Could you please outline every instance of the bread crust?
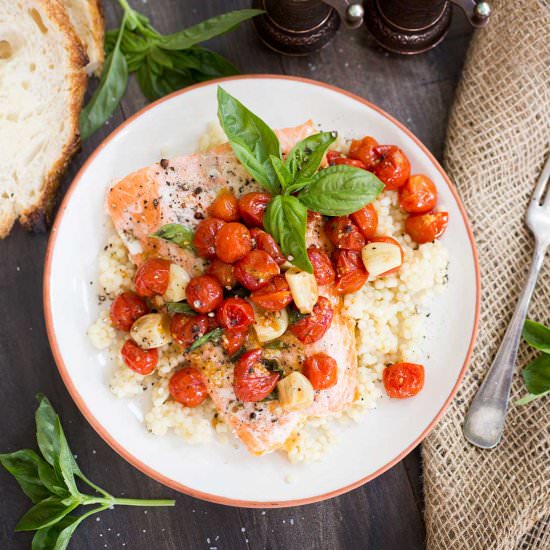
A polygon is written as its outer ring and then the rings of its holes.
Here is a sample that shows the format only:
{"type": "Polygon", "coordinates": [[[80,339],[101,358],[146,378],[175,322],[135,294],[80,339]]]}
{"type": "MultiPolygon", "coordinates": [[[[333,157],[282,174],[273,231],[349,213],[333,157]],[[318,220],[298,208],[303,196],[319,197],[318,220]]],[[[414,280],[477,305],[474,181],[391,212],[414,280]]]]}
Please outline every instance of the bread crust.
{"type": "Polygon", "coordinates": [[[92,33],[98,52],[98,65],[94,73],[98,77],[100,76],[104,60],[104,19],[102,7],[100,0],[88,0],[90,11],[92,18],[92,33]]]}

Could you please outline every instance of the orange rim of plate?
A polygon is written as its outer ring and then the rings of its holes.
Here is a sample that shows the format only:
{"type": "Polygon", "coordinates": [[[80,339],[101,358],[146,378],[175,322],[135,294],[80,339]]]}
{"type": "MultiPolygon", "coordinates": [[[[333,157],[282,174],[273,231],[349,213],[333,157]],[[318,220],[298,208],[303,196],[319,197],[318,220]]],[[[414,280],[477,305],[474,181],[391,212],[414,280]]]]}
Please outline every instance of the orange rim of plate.
{"type": "Polygon", "coordinates": [[[104,139],[82,166],[76,175],[64,196],[51,231],[46,254],[43,282],[43,294],[44,310],[47,333],[54,358],[63,381],[71,396],[82,414],[104,441],[122,457],[143,473],[157,481],[179,492],[204,500],[225,505],[255,508],[277,508],[297,506],[314,503],[341,495],[361,486],[385,472],[404,458],[427,436],[442,416],[457,391],[469,364],[477,334],[480,310],[480,273],[477,249],[472,231],[463,205],[454,186],[438,162],[416,136],[401,123],[381,109],[368,101],[352,93],[331,85],[306,78],[281,75],[257,74],[216,79],[194,85],[168,95],[145,107],[126,120],[104,139]],[[437,414],[419,436],[405,449],[386,464],[371,474],[341,488],[316,496],[280,502],[239,500],[208,493],[188,487],[161,474],[131,454],[116,441],[99,422],[84,402],[69,374],[60,352],[55,334],[50,303],[50,282],[51,264],[58,229],[73,192],[84,173],[102,149],[127,126],[147,111],[176,96],[204,87],[235,80],[253,80],[255,79],[274,79],[300,82],[329,89],[361,103],[385,117],[413,140],[426,155],[439,172],[450,190],[461,213],[469,238],[474,259],[476,280],[476,302],[474,323],[470,343],[465,360],[456,382],[448,397],[437,414]]]}

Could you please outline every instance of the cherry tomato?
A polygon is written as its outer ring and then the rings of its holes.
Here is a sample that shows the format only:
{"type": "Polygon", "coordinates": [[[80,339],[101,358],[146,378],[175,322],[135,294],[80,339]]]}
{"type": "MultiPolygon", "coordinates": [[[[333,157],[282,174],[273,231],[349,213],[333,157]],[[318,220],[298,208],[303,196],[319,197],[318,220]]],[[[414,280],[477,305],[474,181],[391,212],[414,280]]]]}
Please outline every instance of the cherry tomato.
{"type": "Polygon", "coordinates": [[[391,145],[382,145],[373,149],[378,156],[378,162],[373,166],[372,171],[385,185],[385,190],[395,190],[405,184],[410,174],[410,162],[403,152],[398,147],[391,145]]]}
{"type": "Polygon", "coordinates": [[[334,246],[338,248],[360,251],[365,244],[365,239],[349,216],[343,216],[339,217],[334,217],[329,219],[326,224],[325,229],[327,236],[334,246]]]}
{"type": "Polygon", "coordinates": [[[157,294],[163,295],[168,286],[169,280],[169,276],[170,262],[166,260],[156,258],[152,258],[145,261],[138,269],[134,280],[137,294],[144,297],[151,297],[157,294]]]}
{"type": "Polygon", "coordinates": [[[339,158],[334,159],[332,164],[335,165],[347,165],[358,168],[366,170],[366,165],[361,161],[360,160],[343,157],[339,157],[339,158]]]}
{"type": "Polygon", "coordinates": [[[405,398],[412,397],[418,394],[423,387],[424,383],[424,368],[421,364],[407,363],[404,362],[391,365],[385,368],[383,372],[383,381],[386,392],[390,398],[405,398]]]}
{"type": "Polygon", "coordinates": [[[254,312],[252,306],[244,299],[237,297],[230,297],[225,300],[217,310],[216,315],[216,320],[221,327],[231,329],[243,329],[248,327],[254,323],[254,312]]]}
{"type": "Polygon", "coordinates": [[[248,333],[247,329],[229,329],[225,330],[221,340],[222,346],[230,357],[242,348],[245,342],[248,333]]]}
{"type": "Polygon", "coordinates": [[[405,221],[405,229],[412,239],[419,244],[431,242],[440,237],[446,230],[448,223],[448,212],[434,212],[432,213],[413,215],[409,216],[405,221]]]}
{"type": "Polygon", "coordinates": [[[268,370],[262,362],[263,356],[263,349],[255,349],[246,352],[240,357],[234,369],[234,381],[233,386],[235,394],[238,400],[245,402],[254,402],[261,401],[271,393],[275,387],[280,377],[279,373],[273,373],[268,370]]]}
{"type": "Polygon", "coordinates": [[[302,374],[307,377],[315,390],[321,390],[329,388],[333,386],[337,383],[338,373],[337,363],[335,359],[324,353],[317,353],[307,358],[304,363],[302,369],[302,374]]]}
{"type": "Polygon", "coordinates": [[[186,367],[176,372],[170,379],[168,386],[171,396],[178,402],[187,407],[196,407],[206,400],[207,396],[207,388],[202,375],[200,371],[192,367],[186,367]]]}
{"type": "Polygon", "coordinates": [[[198,255],[204,258],[211,258],[215,257],[216,251],[215,241],[217,233],[225,225],[224,221],[214,218],[209,218],[201,221],[198,225],[194,235],[193,244],[198,255]]]}
{"type": "Polygon", "coordinates": [[[263,227],[263,217],[268,204],[271,200],[271,195],[267,193],[256,192],[252,192],[244,195],[239,199],[238,203],[240,216],[246,225],[250,227],[263,227]]]}
{"type": "Polygon", "coordinates": [[[314,275],[318,284],[321,285],[325,285],[334,282],[336,275],[330,259],[324,250],[313,246],[307,249],[309,259],[313,267],[314,275]]]}
{"type": "Polygon", "coordinates": [[[330,326],[333,318],[333,309],[328,299],[320,295],[313,309],[312,313],[304,317],[289,327],[291,331],[303,344],[310,344],[321,339],[330,326]]]}
{"type": "Polygon", "coordinates": [[[326,160],[329,165],[334,165],[335,161],[336,160],[342,157],[342,155],[340,152],[333,150],[329,150],[326,154],[326,160]]]}
{"type": "Polygon", "coordinates": [[[402,209],[409,213],[425,213],[435,208],[437,201],[437,189],[434,183],[427,176],[421,175],[411,175],[405,185],[399,189],[399,195],[400,205],[402,209]]]}
{"type": "Polygon", "coordinates": [[[241,259],[251,250],[252,246],[250,233],[246,226],[240,223],[232,222],[224,225],[217,234],[215,240],[215,246],[216,254],[220,260],[226,263],[233,263],[241,259]]]}
{"type": "Polygon", "coordinates": [[[207,269],[207,273],[215,277],[221,284],[224,288],[229,289],[234,287],[237,283],[234,273],[234,266],[230,264],[223,262],[215,257],[207,269]]]}
{"type": "Polygon", "coordinates": [[[232,192],[228,190],[222,190],[210,206],[208,210],[209,215],[214,218],[217,218],[226,222],[231,222],[239,220],[238,201],[232,192]]]}
{"type": "Polygon", "coordinates": [[[202,275],[191,279],[186,288],[186,298],[189,305],[196,311],[200,313],[207,313],[212,311],[219,307],[223,300],[223,290],[221,285],[217,279],[210,275],[202,275]]]}
{"type": "Polygon", "coordinates": [[[377,276],[385,276],[397,272],[401,267],[404,261],[404,253],[403,249],[397,240],[391,237],[387,237],[381,236],[383,237],[376,237],[370,240],[370,242],[384,242],[397,245],[400,249],[401,257],[401,265],[380,274],[377,276]]]}
{"type": "Polygon", "coordinates": [[[368,278],[368,274],[364,266],[360,252],[347,250],[337,250],[334,254],[334,259],[336,267],[337,279],[335,289],[337,293],[341,295],[356,292],[364,285],[368,278]]]}
{"type": "Polygon", "coordinates": [[[197,339],[201,337],[209,331],[209,319],[207,315],[188,316],[181,314],[175,314],[172,319],[170,326],[171,334],[173,338],[177,343],[186,348],[192,345],[197,339]]]}
{"type": "Polygon", "coordinates": [[[152,373],[157,365],[158,361],[158,350],[156,349],[143,350],[132,340],[127,340],[120,351],[125,364],[132,370],[142,375],[147,375],[152,373]]]}
{"type": "Polygon", "coordinates": [[[277,275],[263,287],[251,293],[249,297],[253,303],[269,311],[277,311],[281,310],[291,303],[292,299],[292,295],[285,277],[281,275],[277,275]]]}
{"type": "Polygon", "coordinates": [[[249,290],[254,291],[266,285],[272,278],[280,273],[279,267],[273,258],[267,252],[260,250],[252,250],[241,260],[235,266],[235,275],[237,279],[243,286],[249,290]]]}
{"type": "Polygon", "coordinates": [[[132,292],[124,292],[115,298],[110,308],[110,318],[113,326],[119,330],[128,332],[131,328],[132,324],[140,317],[148,313],[149,308],[144,300],[136,294],[132,292]]]}
{"type": "Polygon", "coordinates": [[[349,157],[361,161],[365,166],[367,170],[371,170],[378,160],[378,156],[374,150],[378,145],[378,142],[373,138],[369,136],[365,136],[360,140],[353,140],[350,146],[349,153],[349,157]]]}
{"type": "Polygon", "coordinates": [[[359,210],[351,214],[350,217],[352,220],[358,227],[363,236],[368,240],[374,238],[378,224],[378,214],[373,204],[367,204],[359,210]]]}
{"type": "Polygon", "coordinates": [[[269,233],[257,228],[251,228],[250,233],[252,238],[255,243],[255,248],[266,252],[275,260],[278,265],[281,265],[285,263],[286,259],[273,237],[269,233]]]}

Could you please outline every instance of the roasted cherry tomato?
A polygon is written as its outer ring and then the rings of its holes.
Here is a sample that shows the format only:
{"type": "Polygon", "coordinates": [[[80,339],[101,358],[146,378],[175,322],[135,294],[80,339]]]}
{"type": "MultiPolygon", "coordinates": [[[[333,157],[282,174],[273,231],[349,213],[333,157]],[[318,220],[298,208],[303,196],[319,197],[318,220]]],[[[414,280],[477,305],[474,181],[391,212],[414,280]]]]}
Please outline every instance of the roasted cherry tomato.
{"type": "Polygon", "coordinates": [[[211,258],[215,257],[216,253],[215,239],[218,232],[225,224],[225,222],[219,219],[213,218],[209,218],[201,221],[198,225],[194,235],[193,244],[198,255],[204,258],[211,258]]]}
{"type": "Polygon", "coordinates": [[[378,224],[378,214],[373,204],[367,204],[359,210],[351,214],[350,217],[357,226],[364,237],[368,240],[373,238],[376,232],[378,224]]]}
{"type": "Polygon", "coordinates": [[[423,387],[424,383],[424,368],[421,364],[407,363],[404,362],[391,365],[385,368],[383,372],[383,381],[386,392],[390,398],[405,398],[412,397],[418,394],[423,387]]]}
{"type": "Polygon", "coordinates": [[[368,278],[368,274],[364,266],[360,252],[347,250],[337,250],[334,254],[334,260],[336,267],[337,278],[335,288],[336,292],[341,295],[356,292],[364,285],[368,278]]]}
{"type": "Polygon", "coordinates": [[[274,389],[280,377],[279,373],[271,373],[262,362],[263,356],[263,349],[255,349],[246,352],[240,357],[234,369],[234,381],[233,386],[235,394],[238,400],[245,402],[255,402],[260,401],[267,397],[274,389]]]}
{"type": "Polygon", "coordinates": [[[216,315],[216,320],[221,327],[231,329],[243,329],[248,327],[254,323],[254,312],[252,306],[244,299],[237,297],[230,297],[225,300],[217,310],[216,315]]]}
{"type": "Polygon", "coordinates": [[[187,348],[193,344],[197,339],[201,337],[209,331],[209,317],[206,315],[188,316],[181,314],[177,314],[172,317],[170,328],[173,340],[182,346],[187,348]]]}
{"type": "Polygon", "coordinates": [[[285,277],[281,275],[277,275],[261,288],[251,293],[249,297],[253,303],[269,311],[279,311],[291,303],[292,299],[292,295],[285,277]]]}
{"type": "Polygon", "coordinates": [[[334,159],[332,163],[334,165],[347,165],[358,168],[366,170],[366,166],[365,165],[362,161],[355,159],[344,157],[341,157],[334,159]]]}
{"type": "Polygon", "coordinates": [[[326,160],[329,165],[334,165],[335,161],[336,160],[342,157],[342,155],[340,152],[333,150],[329,150],[326,154],[326,160]]]}
{"type": "Polygon", "coordinates": [[[200,371],[192,367],[186,367],[176,372],[171,378],[168,385],[169,391],[173,399],[187,407],[196,407],[206,400],[207,396],[207,388],[202,375],[200,371]]]}
{"type": "Polygon", "coordinates": [[[140,317],[148,313],[149,309],[146,302],[139,296],[132,292],[124,292],[116,297],[111,305],[110,312],[110,318],[113,326],[119,330],[128,332],[134,322],[140,317]]]}
{"type": "Polygon", "coordinates": [[[437,188],[429,177],[422,175],[411,175],[405,185],[399,189],[399,195],[400,207],[408,213],[425,213],[430,211],[436,206],[437,200],[437,188]]]}
{"type": "Polygon", "coordinates": [[[215,243],[216,256],[225,263],[233,263],[241,259],[251,250],[252,246],[250,233],[246,226],[240,223],[232,222],[224,225],[219,231],[216,236],[215,243]]]}
{"type": "Polygon", "coordinates": [[[410,216],[405,220],[405,230],[413,240],[419,244],[431,242],[440,237],[446,230],[448,223],[448,212],[434,212],[430,213],[410,216]]]}
{"type": "Polygon", "coordinates": [[[245,342],[248,333],[248,329],[226,329],[223,334],[221,342],[222,346],[229,356],[233,355],[242,348],[245,342]]]}
{"type": "Polygon", "coordinates": [[[186,298],[189,305],[196,311],[200,313],[207,313],[212,311],[219,307],[223,300],[223,288],[217,279],[210,275],[202,275],[191,279],[186,288],[186,298]]]}
{"type": "Polygon", "coordinates": [[[238,202],[240,216],[246,225],[250,227],[263,227],[263,217],[268,204],[272,198],[270,194],[258,192],[253,192],[243,195],[238,202]]]}
{"type": "Polygon", "coordinates": [[[360,140],[353,140],[350,147],[348,156],[353,159],[356,159],[362,162],[365,166],[367,170],[371,170],[378,160],[378,156],[374,150],[378,145],[378,142],[373,138],[369,136],[365,136],[360,140]]]}
{"type": "Polygon", "coordinates": [[[376,237],[371,239],[370,242],[383,242],[397,245],[399,247],[401,255],[401,265],[378,275],[378,277],[388,275],[399,271],[404,261],[404,253],[403,249],[397,240],[391,237],[380,236],[382,237],[376,237]]]}
{"type": "Polygon", "coordinates": [[[365,244],[365,239],[349,216],[331,217],[327,222],[325,228],[327,236],[334,246],[338,248],[360,251],[365,244]]]}
{"type": "Polygon", "coordinates": [[[234,266],[230,264],[223,262],[215,257],[207,269],[207,273],[215,277],[221,284],[224,288],[229,289],[234,287],[237,283],[234,273],[234,266]]]}
{"type": "Polygon", "coordinates": [[[273,237],[269,233],[257,228],[252,228],[250,231],[251,236],[255,244],[255,248],[266,252],[275,260],[278,265],[281,265],[285,263],[286,259],[273,237]]]}
{"type": "Polygon", "coordinates": [[[373,149],[378,156],[378,162],[373,166],[372,171],[385,185],[385,190],[395,190],[405,184],[410,174],[410,163],[407,157],[398,147],[391,145],[382,145],[373,149]]]}
{"type": "Polygon", "coordinates": [[[280,273],[279,267],[273,258],[267,252],[260,250],[252,250],[241,260],[235,266],[235,275],[237,279],[243,286],[249,290],[254,291],[266,285],[272,278],[280,273]]]}
{"type": "Polygon", "coordinates": [[[315,390],[323,390],[332,387],[337,383],[338,373],[337,363],[335,359],[324,353],[317,353],[307,358],[304,363],[302,369],[302,374],[307,377],[315,390]]]}
{"type": "Polygon", "coordinates": [[[311,314],[307,315],[289,327],[291,331],[303,344],[309,344],[317,341],[321,339],[330,326],[333,318],[333,309],[328,299],[320,295],[311,314]]]}
{"type": "Polygon", "coordinates": [[[165,293],[169,283],[169,278],[170,262],[162,259],[152,258],[144,262],[138,269],[135,276],[135,284],[137,293],[141,296],[147,297],[151,297],[157,294],[161,295],[165,293]]]}
{"type": "Polygon", "coordinates": [[[208,210],[210,216],[227,222],[231,222],[239,220],[238,201],[234,194],[228,190],[222,190],[210,206],[208,210]]]}
{"type": "Polygon", "coordinates": [[[307,251],[309,259],[313,267],[315,279],[319,285],[326,285],[334,282],[336,275],[331,260],[324,250],[320,248],[312,246],[307,251]]]}
{"type": "Polygon", "coordinates": [[[152,373],[157,365],[158,361],[158,350],[156,349],[143,350],[132,340],[127,340],[120,351],[125,364],[132,370],[141,375],[147,375],[152,373]]]}

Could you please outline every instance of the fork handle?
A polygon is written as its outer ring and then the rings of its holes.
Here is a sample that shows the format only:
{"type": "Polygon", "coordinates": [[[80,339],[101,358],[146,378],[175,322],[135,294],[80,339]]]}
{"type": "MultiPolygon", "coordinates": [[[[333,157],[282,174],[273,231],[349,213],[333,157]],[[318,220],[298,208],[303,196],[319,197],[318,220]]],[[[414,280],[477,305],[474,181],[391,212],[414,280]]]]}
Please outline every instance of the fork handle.
{"type": "Polygon", "coordinates": [[[518,349],[528,308],[546,252],[546,247],[537,242],[535,246],[532,264],[526,281],[519,298],[511,320],[494,360],[481,386],[475,396],[466,415],[463,430],[466,439],[473,444],[482,448],[494,448],[499,442],[503,432],[510,391],[518,349]]]}

